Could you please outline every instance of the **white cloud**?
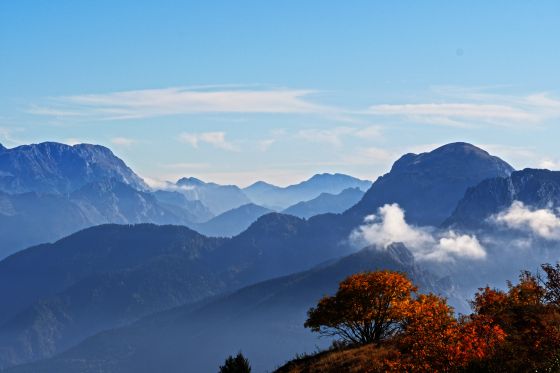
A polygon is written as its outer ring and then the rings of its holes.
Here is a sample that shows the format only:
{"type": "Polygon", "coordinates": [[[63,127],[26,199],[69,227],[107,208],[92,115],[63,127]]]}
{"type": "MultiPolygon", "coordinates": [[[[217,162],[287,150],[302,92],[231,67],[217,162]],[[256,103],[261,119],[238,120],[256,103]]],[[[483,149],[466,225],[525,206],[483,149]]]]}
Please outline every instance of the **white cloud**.
{"type": "Polygon", "coordinates": [[[260,140],[258,143],[258,147],[260,151],[264,152],[268,150],[277,140],[275,139],[263,139],[265,140],[260,140]]]}
{"type": "Polygon", "coordinates": [[[24,130],[18,127],[0,127],[0,144],[2,144],[5,146],[16,146],[24,143],[19,139],[13,136],[17,133],[22,131],[24,130]]]}
{"type": "Polygon", "coordinates": [[[369,140],[382,138],[382,129],[378,126],[371,126],[367,127],[338,127],[327,129],[319,129],[315,128],[299,130],[294,137],[310,142],[323,143],[338,147],[343,146],[343,139],[346,137],[360,138],[369,140]]]}
{"type": "Polygon", "coordinates": [[[238,151],[238,149],[235,145],[230,142],[226,140],[226,136],[225,132],[214,132],[192,133],[187,133],[185,132],[180,134],[179,138],[181,142],[187,143],[197,149],[200,143],[205,143],[215,147],[221,149],[229,151],[238,151]]]}
{"type": "Polygon", "coordinates": [[[418,260],[433,261],[452,261],[459,258],[480,260],[486,257],[486,251],[475,236],[469,235],[460,235],[452,231],[438,233],[431,228],[411,226],[405,221],[405,212],[396,204],[387,204],[379,208],[377,215],[371,215],[365,218],[364,224],[351,233],[351,240],[359,245],[367,244],[374,245],[380,248],[386,248],[392,243],[402,242],[411,251],[418,260]]]}
{"type": "Polygon", "coordinates": [[[115,145],[125,146],[129,146],[135,144],[137,141],[134,139],[123,137],[115,137],[110,139],[110,142],[115,145]]]}
{"type": "Polygon", "coordinates": [[[560,117],[560,100],[545,92],[541,92],[517,96],[489,92],[505,87],[433,87],[424,102],[388,104],[381,104],[370,106],[366,113],[371,115],[400,117],[416,123],[427,123],[455,127],[470,127],[474,124],[486,124],[511,127],[511,126],[538,125],[550,119],[560,117]]]}
{"type": "Polygon", "coordinates": [[[378,147],[362,147],[364,148],[359,148],[348,154],[343,154],[339,163],[341,165],[370,165],[376,164],[381,165],[385,168],[389,167],[395,160],[398,154],[394,151],[385,149],[378,147]]]}
{"type": "Polygon", "coordinates": [[[540,237],[550,240],[560,240],[560,218],[550,209],[532,209],[525,205],[519,201],[514,201],[509,208],[492,217],[496,223],[504,225],[509,228],[528,231],[540,237]]]}
{"type": "Polygon", "coordinates": [[[208,168],[211,166],[207,163],[202,163],[190,162],[192,163],[184,162],[180,162],[182,163],[178,163],[162,164],[161,167],[162,167],[170,169],[187,169],[185,170],[194,169],[203,169],[208,168]]]}
{"type": "Polygon", "coordinates": [[[538,167],[540,168],[552,170],[559,170],[560,168],[560,161],[551,159],[549,158],[545,158],[547,159],[543,159],[539,162],[538,167]]]}
{"type": "Polygon", "coordinates": [[[482,104],[472,103],[426,103],[422,104],[392,104],[374,105],[369,108],[369,113],[377,115],[391,115],[402,116],[412,119],[428,120],[436,124],[459,125],[463,119],[474,119],[488,122],[501,121],[505,120],[517,122],[534,122],[538,121],[538,117],[527,111],[519,108],[503,105],[482,104]]]}
{"type": "Polygon", "coordinates": [[[482,259],[486,257],[486,252],[475,235],[459,235],[453,231],[449,231],[444,236],[439,238],[438,242],[434,250],[426,253],[422,258],[426,260],[439,261],[447,261],[454,257],[461,257],[473,259],[482,259]]]}
{"type": "Polygon", "coordinates": [[[363,239],[367,242],[378,246],[385,247],[395,242],[401,242],[411,249],[424,246],[433,242],[433,237],[426,231],[420,228],[411,226],[406,223],[404,211],[396,204],[387,204],[378,209],[378,216],[372,215],[365,218],[365,224],[357,229],[353,234],[354,239],[359,238],[363,239]]]}
{"type": "Polygon", "coordinates": [[[315,92],[311,90],[294,90],[284,89],[260,90],[250,89],[210,90],[196,90],[191,88],[174,87],[161,89],[151,89],[94,94],[67,96],[51,98],[45,105],[32,105],[27,112],[34,114],[46,116],[67,117],[82,117],[113,120],[124,119],[153,117],[169,115],[201,113],[328,113],[335,110],[309,102],[306,97],[315,92]]]}
{"type": "Polygon", "coordinates": [[[352,129],[348,127],[338,127],[331,129],[307,129],[301,130],[296,133],[296,138],[304,140],[310,142],[325,143],[333,146],[338,147],[342,146],[342,136],[352,133],[352,129]]]}
{"type": "Polygon", "coordinates": [[[160,189],[164,190],[171,189],[171,184],[168,182],[148,177],[142,176],[142,178],[147,185],[152,189],[160,189]]]}
{"type": "Polygon", "coordinates": [[[383,137],[382,130],[380,126],[371,126],[367,127],[355,130],[353,134],[354,136],[366,139],[379,139],[383,137]]]}
{"type": "Polygon", "coordinates": [[[89,143],[88,142],[77,138],[68,138],[63,141],[63,142],[68,145],[72,146],[85,143],[89,143]]]}

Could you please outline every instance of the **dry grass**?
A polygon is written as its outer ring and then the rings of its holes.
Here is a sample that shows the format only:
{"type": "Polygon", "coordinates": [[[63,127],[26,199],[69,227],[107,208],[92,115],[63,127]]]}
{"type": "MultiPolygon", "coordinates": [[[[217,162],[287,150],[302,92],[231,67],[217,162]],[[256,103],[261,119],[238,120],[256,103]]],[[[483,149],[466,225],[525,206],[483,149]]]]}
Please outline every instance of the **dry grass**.
{"type": "Polygon", "coordinates": [[[365,346],[336,350],[323,351],[314,355],[305,356],[294,359],[278,369],[275,373],[335,373],[345,372],[350,373],[379,372],[383,372],[383,361],[390,356],[396,351],[389,346],[383,346],[367,345],[365,346]]]}

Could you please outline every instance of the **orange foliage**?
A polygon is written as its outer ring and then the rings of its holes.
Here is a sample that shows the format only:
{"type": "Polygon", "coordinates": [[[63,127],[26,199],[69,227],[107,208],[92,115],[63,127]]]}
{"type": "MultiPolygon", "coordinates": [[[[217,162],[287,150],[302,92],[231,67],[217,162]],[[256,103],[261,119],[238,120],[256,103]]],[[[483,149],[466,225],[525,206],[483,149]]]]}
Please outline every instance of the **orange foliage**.
{"type": "Polygon", "coordinates": [[[407,306],[412,300],[411,296],[417,289],[407,277],[399,273],[387,271],[361,273],[350,276],[340,283],[337,293],[333,296],[327,296],[320,300],[316,308],[310,308],[305,326],[324,335],[338,336],[351,343],[362,344],[372,342],[378,342],[398,332],[407,306]]]}
{"type": "MultiPolygon", "coordinates": [[[[310,309],[305,326],[324,334],[340,336],[347,341],[356,344],[387,341],[384,345],[385,358],[383,371],[430,372],[547,372],[560,371],[560,266],[543,265],[546,280],[526,272],[522,273],[517,284],[508,283],[508,289],[504,291],[487,287],[479,289],[472,302],[473,313],[469,316],[455,317],[452,309],[443,298],[432,294],[413,296],[417,289],[403,274],[386,271],[362,273],[349,277],[341,283],[335,296],[323,298],[316,308],[310,309]]],[[[375,365],[373,361],[370,367],[363,367],[363,371],[373,371],[375,365]]]]}
{"type": "Polygon", "coordinates": [[[493,323],[491,319],[483,317],[478,318],[464,318],[459,321],[453,317],[453,312],[443,299],[437,296],[431,295],[421,295],[410,307],[406,328],[403,335],[398,342],[400,353],[398,358],[387,362],[387,369],[394,371],[423,372],[448,372],[467,367],[472,361],[482,359],[492,353],[495,346],[505,339],[505,334],[501,328],[493,323]]]}
{"type": "Polygon", "coordinates": [[[509,284],[508,292],[487,288],[480,289],[472,303],[476,315],[493,319],[507,333],[507,337],[496,353],[493,359],[486,362],[485,369],[489,371],[503,372],[514,371],[534,371],[549,370],[553,366],[558,368],[560,353],[560,313],[557,304],[547,302],[549,289],[540,285],[537,278],[525,271],[521,276],[517,285],[509,284]]]}

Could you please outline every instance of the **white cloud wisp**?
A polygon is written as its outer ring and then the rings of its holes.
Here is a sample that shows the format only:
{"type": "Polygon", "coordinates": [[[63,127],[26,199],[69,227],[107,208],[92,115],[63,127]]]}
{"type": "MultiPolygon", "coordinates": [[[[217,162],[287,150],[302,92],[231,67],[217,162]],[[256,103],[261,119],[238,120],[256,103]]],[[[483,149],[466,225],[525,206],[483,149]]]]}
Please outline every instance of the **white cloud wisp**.
{"type": "Polygon", "coordinates": [[[38,115],[62,117],[80,117],[112,120],[142,118],[170,115],[202,113],[325,113],[333,110],[313,103],[305,99],[315,91],[307,90],[274,89],[266,90],[196,90],[178,87],[160,89],[150,89],[126,91],[108,93],[65,96],[52,98],[44,105],[32,105],[27,112],[38,115]]]}

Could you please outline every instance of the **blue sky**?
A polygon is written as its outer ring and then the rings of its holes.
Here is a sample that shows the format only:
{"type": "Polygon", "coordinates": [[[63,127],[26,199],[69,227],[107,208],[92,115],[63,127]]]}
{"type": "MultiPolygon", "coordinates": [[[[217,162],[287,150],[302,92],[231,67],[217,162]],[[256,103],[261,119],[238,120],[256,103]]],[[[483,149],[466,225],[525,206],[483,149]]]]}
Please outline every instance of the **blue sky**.
{"type": "Polygon", "coordinates": [[[559,168],[560,67],[560,2],[556,1],[256,1],[0,1],[0,142],[8,147],[40,141],[89,142],[107,145],[145,178],[155,181],[190,176],[226,183],[248,184],[259,179],[281,184],[292,183],[318,172],[343,172],[372,180],[386,171],[401,153],[425,151],[449,141],[469,141],[507,160],[517,167],[559,168]]]}

